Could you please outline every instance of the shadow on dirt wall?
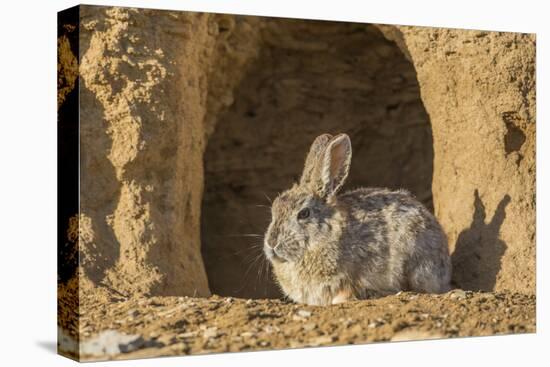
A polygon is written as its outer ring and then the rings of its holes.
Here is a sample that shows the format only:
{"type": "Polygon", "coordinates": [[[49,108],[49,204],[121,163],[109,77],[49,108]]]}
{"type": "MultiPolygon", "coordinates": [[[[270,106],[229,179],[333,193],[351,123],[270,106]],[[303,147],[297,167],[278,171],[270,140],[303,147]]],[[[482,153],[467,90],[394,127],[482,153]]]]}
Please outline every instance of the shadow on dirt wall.
{"type": "Polygon", "coordinates": [[[501,268],[501,260],[507,248],[506,243],[499,238],[500,229],[506,217],[505,210],[511,199],[507,193],[500,201],[490,222],[486,223],[486,208],[480,197],[477,188],[474,193],[474,211],[470,227],[464,230],[459,234],[455,250],[452,255],[453,273],[453,282],[456,286],[465,290],[493,291],[496,281],[497,275],[501,268]]]}

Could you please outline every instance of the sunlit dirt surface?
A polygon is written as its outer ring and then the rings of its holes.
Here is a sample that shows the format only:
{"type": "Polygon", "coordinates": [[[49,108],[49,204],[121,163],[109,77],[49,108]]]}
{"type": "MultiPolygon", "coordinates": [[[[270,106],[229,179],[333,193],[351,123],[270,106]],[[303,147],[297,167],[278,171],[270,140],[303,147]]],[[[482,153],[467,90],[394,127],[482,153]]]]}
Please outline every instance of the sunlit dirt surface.
{"type": "Polygon", "coordinates": [[[515,293],[484,293],[456,290],[442,295],[417,294],[408,292],[377,299],[358,301],[327,307],[307,306],[281,300],[223,298],[216,296],[208,298],[177,297],[123,298],[113,295],[110,302],[92,303],[96,297],[89,295],[81,299],[83,306],[80,320],[81,344],[81,360],[125,359],[177,355],[263,350],[394,341],[497,335],[535,332],[535,297],[515,293]],[[116,345],[105,346],[105,341],[116,345]]]}

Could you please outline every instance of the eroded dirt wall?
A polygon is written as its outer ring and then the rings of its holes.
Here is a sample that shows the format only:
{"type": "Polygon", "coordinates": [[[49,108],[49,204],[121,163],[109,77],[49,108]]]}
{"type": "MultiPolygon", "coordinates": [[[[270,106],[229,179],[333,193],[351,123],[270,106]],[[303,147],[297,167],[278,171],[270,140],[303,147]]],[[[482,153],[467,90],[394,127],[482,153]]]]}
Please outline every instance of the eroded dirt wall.
{"type": "Polygon", "coordinates": [[[81,167],[81,214],[91,236],[81,245],[83,254],[81,263],[87,274],[96,284],[106,285],[123,294],[143,293],[166,294],[196,293],[207,296],[206,276],[197,253],[200,245],[198,235],[192,229],[198,222],[199,211],[191,194],[193,186],[201,185],[202,173],[200,166],[193,165],[194,157],[199,156],[204,140],[199,130],[206,100],[199,88],[176,88],[174,84],[199,83],[205,72],[198,62],[207,55],[209,38],[206,17],[187,13],[140,11],[129,9],[85,7],[81,8],[81,167]],[[187,156],[187,176],[179,181],[176,166],[179,156],[187,156]],[[199,149],[190,149],[191,140],[199,149]],[[189,43],[191,31],[195,40],[189,43]],[[187,211],[181,216],[181,206],[187,211]]]}
{"type": "Polygon", "coordinates": [[[254,52],[254,31],[221,16],[195,13],[81,6],[81,90],[80,94],[81,156],[81,232],[88,234],[80,239],[82,269],[95,285],[103,285],[123,294],[189,295],[204,296],[210,294],[200,251],[200,209],[203,184],[202,156],[207,136],[209,115],[231,102],[231,84],[238,80],[243,65],[254,52]],[[235,50],[229,33],[235,30],[241,35],[243,50],[235,50]],[[226,70],[229,62],[235,69],[219,76],[220,71],[226,70]]]}
{"type": "Polygon", "coordinates": [[[376,27],[366,25],[313,21],[267,19],[262,34],[260,56],[251,66],[243,80],[235,89],[233,105],[219,116],[205,154],[205,187],[202,222],[202,249],[211,289],[214,293],[249,298],[276,297],[281,296],[267,271],[262,256],[262,236],[270,220],[269,200],[292,185],[300,177],[305,155],[313,139],[322,133],[346,132],[350,135],[353,146],[353,159],[349,181],[344,189],[366,186],[383,186],[409,189],[430,208],[433,153],[430,123],[422,103],[414,69],[395,44],[386,40],[376,27]]]}
{"type": "Polygon", "coordinates": [[[409,27],[396,28],[383,26],[386,35],[396,41],[411,58],[417,72],[423,101],[430,116],[433,130],[435,155],[433,188],[435,211],[447,233],[453,254],[454,278],[457,285],[465,289],[484,290],[509,290],[535,294],[535,35],[529,34],[409,27]]]}

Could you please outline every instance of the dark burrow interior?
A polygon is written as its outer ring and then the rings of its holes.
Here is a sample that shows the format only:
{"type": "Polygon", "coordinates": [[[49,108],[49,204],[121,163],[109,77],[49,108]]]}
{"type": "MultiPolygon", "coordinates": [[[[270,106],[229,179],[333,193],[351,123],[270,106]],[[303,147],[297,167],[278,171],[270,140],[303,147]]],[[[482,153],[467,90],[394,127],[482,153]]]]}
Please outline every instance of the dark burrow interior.
{"type": "Polygon", "coordinates": [[[234,92],[234,103],[218,117],[216,128],[209,140],[204,158],[205,182],[201,219],[202,252],[211,290],[214,294],[247,298],[275,298],[281,296],[262,254],[263,235],[270,220],[270,200],[299,180],[306,154],[313,139],[319,134],[346,132],[352,140],[353,156],[349,178],[343,190],[364,186],[377,186],[408,189],[431,210],[432,206],[433,143],[429,117],[423,105],[414,67],[393,42],[386,40],[380,31],[373,25],[312,21],[273,19],[264,31],[260,53],[234,92]]]}

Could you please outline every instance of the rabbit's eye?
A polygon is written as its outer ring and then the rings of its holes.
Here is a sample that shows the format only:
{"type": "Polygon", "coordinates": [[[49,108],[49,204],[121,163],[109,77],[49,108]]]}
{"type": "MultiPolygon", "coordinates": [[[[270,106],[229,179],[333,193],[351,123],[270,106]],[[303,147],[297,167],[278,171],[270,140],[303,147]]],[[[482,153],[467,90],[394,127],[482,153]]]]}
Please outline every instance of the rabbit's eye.
{"type": "Polygon", "coordinates": [[[304,219],[308,218],[310,214],[310,210],[307,208],[301,209],[297,216],[298,219],[304,219]]]}

